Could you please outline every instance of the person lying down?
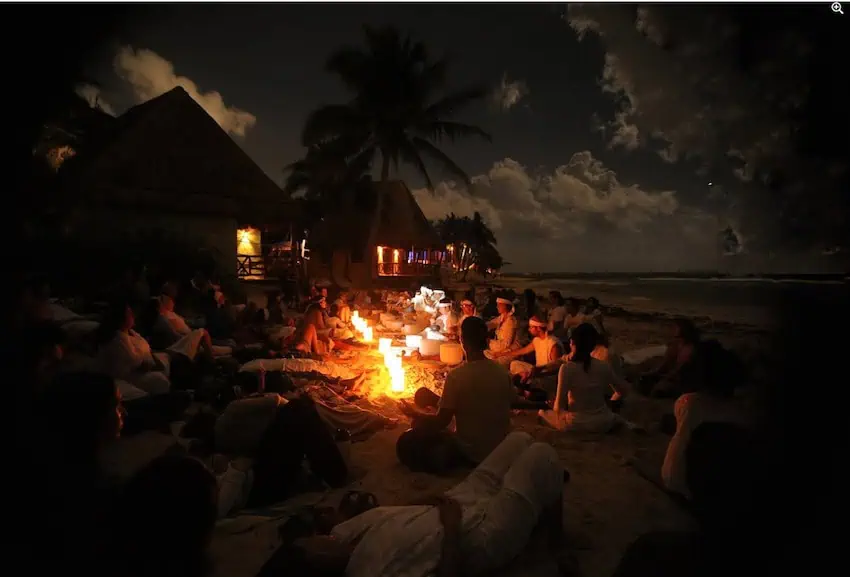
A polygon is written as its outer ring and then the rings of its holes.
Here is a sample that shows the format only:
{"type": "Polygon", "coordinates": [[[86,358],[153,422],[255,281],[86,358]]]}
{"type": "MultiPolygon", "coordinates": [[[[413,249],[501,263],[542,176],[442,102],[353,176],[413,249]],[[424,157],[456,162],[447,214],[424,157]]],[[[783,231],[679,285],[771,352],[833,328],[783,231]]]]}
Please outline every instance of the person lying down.
{"type": "Polygon", "coordinates": [[[531,436],[523,432],[513,432],[463,481],[428,504],[377,507],[338,523],[327,536],[316,535],[297,540],[274,556],[260,572],[260,576],[275,574],[272,565],[285,563],[291,574],[358,577],[423,577],[435,575],[487,574],[507,564],[524,549],[539,522],[545,523],[552,545],[560,544],[562,529],[562,497],[565,474],[554,449],[548,444],[534,442],[531,436]]]}

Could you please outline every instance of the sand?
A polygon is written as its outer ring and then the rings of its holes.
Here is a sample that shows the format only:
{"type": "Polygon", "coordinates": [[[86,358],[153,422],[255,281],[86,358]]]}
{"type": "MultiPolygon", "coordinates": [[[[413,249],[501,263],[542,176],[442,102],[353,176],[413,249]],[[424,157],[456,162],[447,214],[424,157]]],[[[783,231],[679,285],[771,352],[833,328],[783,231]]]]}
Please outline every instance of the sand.
{"type": "MultiPolygon", "coordinates": [[[[625,430],[605,436],[570,436],[540,427],[533,412],[515,412],[513,426],[553,445],[572,478],[565,491],[566,546],[575,553],[583,576],[604,577],[610,575],[627,546],[642,533],[655,530],[686,530],[693,523],[685,512],[657,487],[636,474],[625,461],[639,451],[658,456],[663,454],[668,438],[658,431],[658,421],[661,415],[672,410],[672,401],[632,397],[628,399],[622,415],[648,429],[645,435],[625,430]]],[[[406,419],[393,410],[394,404],[388,400],[382,405],[386,411],[399,419],[397,425],[351,445],[352,482],[348,488],[373,492],[382,505],[399,505],[413,502],[425,496],[445,491],[461,479],[463,474],[445,477],[410,472],[397,463],[394,447],[396,439],[406,428],[406,419]]],[[[271,554],[277,544],[276,530],[292,508],[301,505],[337,505],[344,490],[302,494],[276,510],[257,516],[245,515],[220,523],[213,546],[217,577],[252,577],[271,554]]],[[[606,317],[606,326],[613,336],[613,346],[621,352],[662,343],[668,339],[669,324],[648,316],[623,314],[606,317]]],[[[751,328],[726,324],[711,327],[707,335],[739,350],[757,350],[762,335],[751,328]]],[[[499,575],[554,575],[554,566],[548,557],[529,552],[499,575]]],[[[370,378],[377,383],[381,377],[374,370],[370,378]]],[[[127,443],[146,444],[143,440],[131,440],[127,443]]]]}

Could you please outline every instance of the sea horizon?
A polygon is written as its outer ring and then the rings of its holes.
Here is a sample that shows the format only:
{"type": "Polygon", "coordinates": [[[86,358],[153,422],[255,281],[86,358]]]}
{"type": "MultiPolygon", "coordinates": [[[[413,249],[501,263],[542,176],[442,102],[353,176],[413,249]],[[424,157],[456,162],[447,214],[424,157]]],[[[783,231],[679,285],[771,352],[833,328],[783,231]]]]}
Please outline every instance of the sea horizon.
{"type": "Polygon", "coordinates": [[[498,278],[504,279],[557,280],[565,281],[572,280],[624,280],[659,281],[714,281],[787,282],[843,284],[850,281],[850,273],[758,273],[736,274],[713,271],[672,271],[666,272],[645,271],[641,272],[504,272],[498,278]]]}

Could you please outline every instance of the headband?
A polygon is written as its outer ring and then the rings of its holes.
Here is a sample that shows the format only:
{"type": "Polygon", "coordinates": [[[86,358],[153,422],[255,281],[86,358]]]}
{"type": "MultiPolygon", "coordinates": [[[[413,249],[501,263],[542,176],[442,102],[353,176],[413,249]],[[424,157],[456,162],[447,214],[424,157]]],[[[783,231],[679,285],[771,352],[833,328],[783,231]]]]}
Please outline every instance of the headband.
{"type": "Polygon", "coordinates": [[[442,302],[438,303],[437,307],[450,307],[452,306],[452,302],[450,301],[445,301],[447,302],[442,302]]]}
{"type": "Polygon", "coordinates": [[[547,324],[541,321],[534,319],[530,319],[529,322],[529,326],[532,326],[542,328],[546,328],[547,324]]]}
{"type": "Polygon", "coordinates": [[[465,299],[461,301],[461,305],[465,305],[474,306],[474,304],[471,300],[465,299]]]}
{"type": "Polygon", "coordinates": [[[496,300],[497,303],[508,305],[512,305],[512,302],[507,299],[500,297],[499,296],[496,300]]]}

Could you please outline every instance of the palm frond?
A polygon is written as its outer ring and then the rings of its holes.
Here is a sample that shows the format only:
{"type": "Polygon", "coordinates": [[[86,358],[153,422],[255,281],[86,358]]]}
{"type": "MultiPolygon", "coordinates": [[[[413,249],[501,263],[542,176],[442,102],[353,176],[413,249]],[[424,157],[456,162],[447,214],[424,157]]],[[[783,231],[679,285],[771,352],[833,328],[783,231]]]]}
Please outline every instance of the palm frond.
{"type": "Polygon", "coordinates": [[[433,192],[435,188],[429,174],[426,166],[415,145],[409,141],[405,141],[399,145],[399,152],[402,159],[406,162],[414,166],[420,174],[426,180],[426,185],[429,191],[433,192]]]}
{"type": "Polygon", "coordinates": [[[482,87],[473,87],[447,95],[425,108],[422,115],[423,119],[432,120],[436,120],[452,116],[464,108],[479,100],[484,99],[487,95],[487,90],[482,87]]]}
{"type": "Polygon", "coordinates": [[[414,137],[410,141],[416,149],[444,167],[444,169],[452,175],[458,178],[467,186],[471,186],[471,180],[467,173],[445,153],[430,142],[420,137],[414,137]]]}
{"type": "Polygon", "coordinates": [[[362,133],[365,127],[365,118],[354,108],[347,105],[328,105],[313,111],[308,117],[302,132],[301,139],[304,146],[314,146],[329,142],[343,135],[362,133]]]}
{"type": "Polygon", "coordinates": [[[452,142],[461,139],[476,137],[484,139],[488,142],[492,142],[492,136],[481,128],[473,125],[463,123],[448,121],[434,121],[417,127],[416,131],[423,136],[436,142],[446,139],[452,142]]]}

